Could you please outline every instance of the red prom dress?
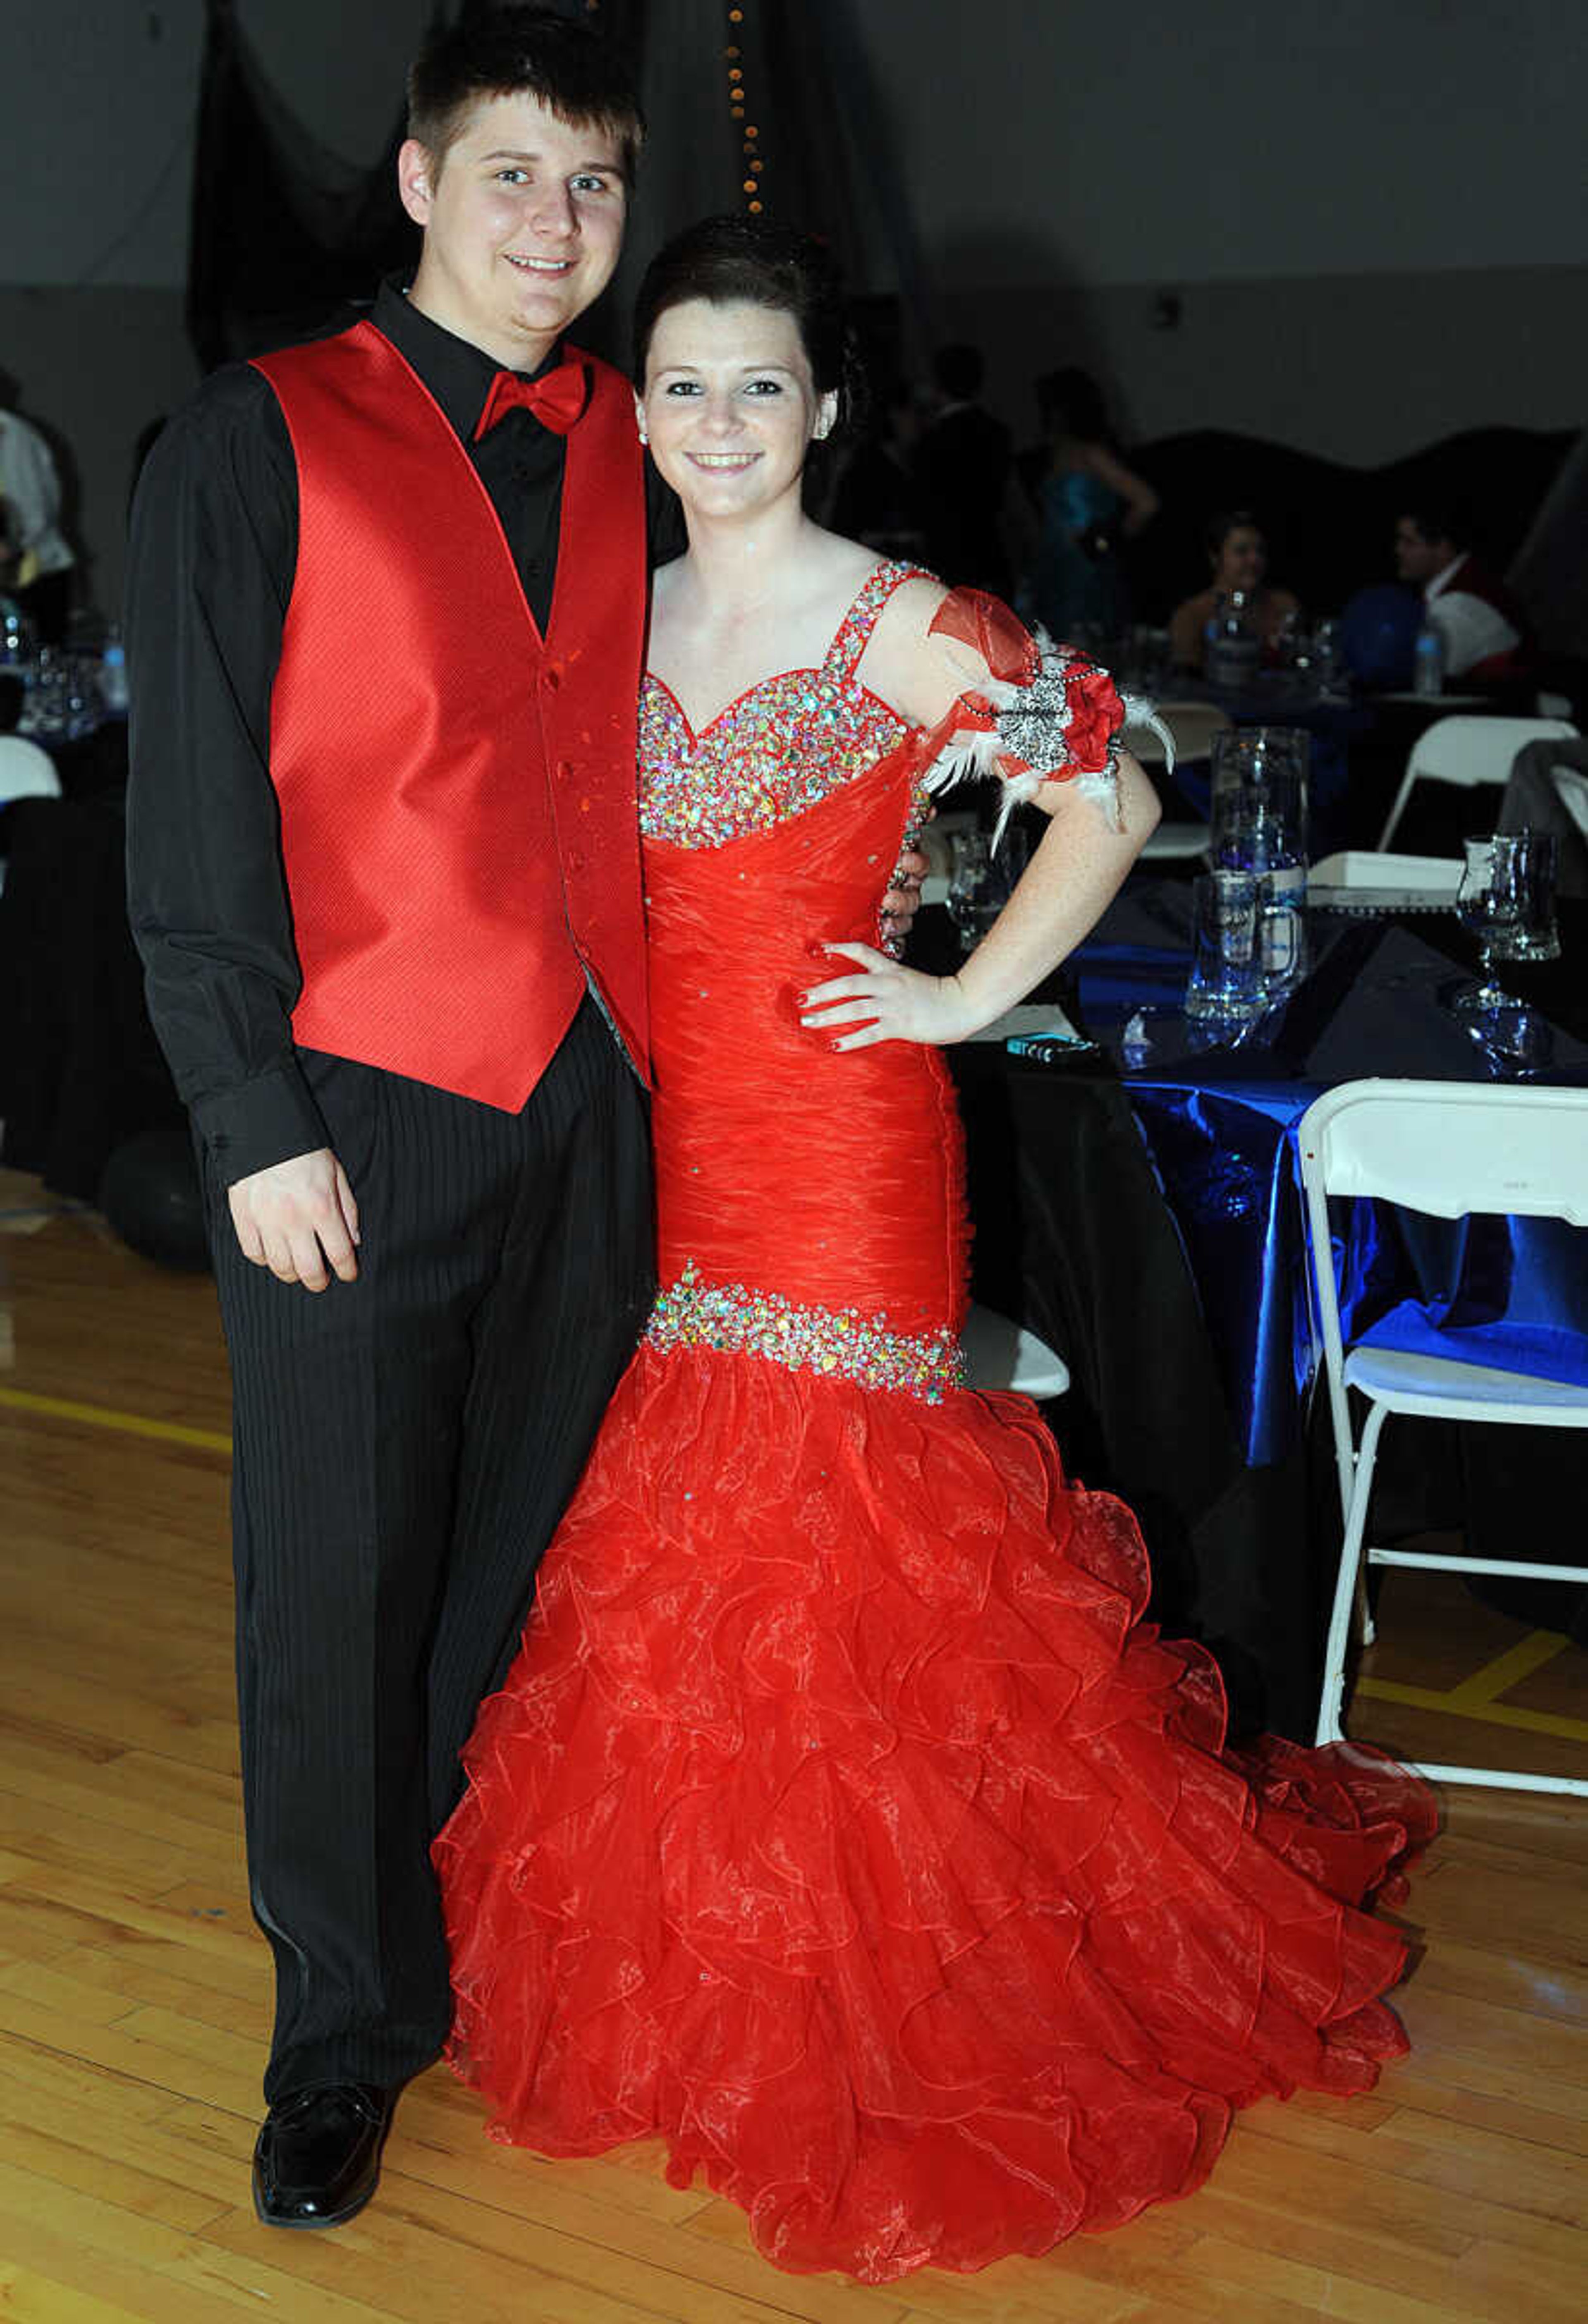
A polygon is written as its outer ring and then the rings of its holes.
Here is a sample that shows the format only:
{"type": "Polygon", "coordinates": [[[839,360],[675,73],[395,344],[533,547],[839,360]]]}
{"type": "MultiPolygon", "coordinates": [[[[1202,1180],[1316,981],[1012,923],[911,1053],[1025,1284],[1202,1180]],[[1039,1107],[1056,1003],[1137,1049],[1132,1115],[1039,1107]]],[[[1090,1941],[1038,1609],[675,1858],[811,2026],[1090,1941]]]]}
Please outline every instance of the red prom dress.
{"type": "Polygon", "coordinates": [[[471,1740],[466,1794],[435,1845],[454,1965],[453,2066],[488,2099],[495,2137],[562,2157],[660,2136],[676,2184],[699,2181],[743,2207],[758,2247],[780,2267],[886,2281],[924,2265],[965,2270],[1119,2222],[1199,2184],[1241,2106],[1299,2087],[1359,2092],[1407,2045],[1381,1996],[1403,1970],[1403,1940],[1362,1908],[1433,1827],[1429,1794],[1401,1770],[1349,1748],[1226,1749],[1222,1685],[1208,1657],[1144,1624],[1147,1559],[1128,1508],[1065,1480],[1048,1430],[1026,1399],[960,1386],[955,1351],[968,1274],[960,1129],[941,1056],[901,1042],[840,1054],[798,1021],[821,938],[875,938],[877,908],[914,815],[928,738],[904,724],[854,676],[872,625],[903,569],[881,567],[860,594],[823,665],[758,685],[697,736],[664,686],[647,681],[641,733],[655,1052],[660,1301],[545,1563],[520,1654],[471,1740]]]}

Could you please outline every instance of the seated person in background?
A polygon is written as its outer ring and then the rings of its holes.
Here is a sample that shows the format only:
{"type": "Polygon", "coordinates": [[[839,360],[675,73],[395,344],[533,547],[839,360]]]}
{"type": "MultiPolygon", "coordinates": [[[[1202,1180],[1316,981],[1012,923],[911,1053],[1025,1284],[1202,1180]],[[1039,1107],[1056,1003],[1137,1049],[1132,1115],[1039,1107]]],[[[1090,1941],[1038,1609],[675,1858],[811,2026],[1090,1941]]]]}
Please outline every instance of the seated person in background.
{"type": "Polygon", "coordinates": [[[1060,641],[1089,628],[1106,636],[1116,634],[1129,620],[1126,591],[1118,557],[1119,543],[1140,533],[1158,512],[1158,493],[1122,458],[1097,383],[1083,369],[1069,365],[1042,376],[1035,388],[1044,442],[1035,459],[1022,462],[1039,535],[1022,595],[1023,606],[1060,641]]]}
{"type": "Polygon", "coordinates": [[[1012,465],[1010,431],[979,402],[984,367],[981,351],[967,344],[940,348],[934,360],[934,377],[942,402],[917,442],[912,465],[919,517],[925,534],[925,563],[952,586],[973,586],[1006,597],[1010,593],[1010,566],[999,521],[1012,465]]]}
{"type": "Polygon", "coordinates": [[[1273,657],[1283,629],[1300,615],[1299,603],[1292,593],[1266,584],[1267,542],[1256,517],[1245,510],[1220,512],[1208,522],[1204,538],[1212,572],[1209,586],[1180,604],[1170,619],[1172,660],[1179,667],[1196,669],[1203,668],[1205,628],[1223,601],[1239,592],[1244,595],[1248,620],[1256,627],[1266,659],[1273,657]]]}
{"type": "Polygon", "coordinates": [[[0,586],[20,606],[45,643],[63,642],[71,603],[74,557],[60,528],[61,492],[55,459],[42,432],[16,412],[0,406],[0,498],[5,504],[5,533],[8,545],[8,562],[0,586]]]}
{"type": "Polygon", "coordinates": [[[1471,554],[1469,530],[1455,511],[1426,504],[1399,517],[1395,532],[1395,555],[1400,579],[1422,589],[1424,618],[1442,640],[1445,679],[1495,683],[1523,676],[1533,654],[1524,616],[1504,585],[1471,554]]]}
{"type": "Polygon", "coordinates": [[[1340,643],[1348,672],[1359,685],[1372,689],[1404,690],[1414,686],[1416,644],[1422,621],[1422,596],[1399,582],[1371,583],[1353,593],[1342,608],[1339,624],[1340,643]]]}

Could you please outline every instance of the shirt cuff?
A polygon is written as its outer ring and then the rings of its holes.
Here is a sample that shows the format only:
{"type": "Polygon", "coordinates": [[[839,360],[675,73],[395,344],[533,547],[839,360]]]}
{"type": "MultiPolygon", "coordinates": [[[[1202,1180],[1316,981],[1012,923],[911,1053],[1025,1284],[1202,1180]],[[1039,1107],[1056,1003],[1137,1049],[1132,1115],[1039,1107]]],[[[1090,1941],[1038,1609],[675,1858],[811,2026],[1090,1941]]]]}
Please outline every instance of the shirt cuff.
{"type": "Polygon", "coordinates": [[[297,1062],[291,1061],[232,1088],[194,1100],[190,1109],[194,1127],[225,1185],[291,1157],[327,1148],[331,1143],[323,1119],[297,1062]]]}

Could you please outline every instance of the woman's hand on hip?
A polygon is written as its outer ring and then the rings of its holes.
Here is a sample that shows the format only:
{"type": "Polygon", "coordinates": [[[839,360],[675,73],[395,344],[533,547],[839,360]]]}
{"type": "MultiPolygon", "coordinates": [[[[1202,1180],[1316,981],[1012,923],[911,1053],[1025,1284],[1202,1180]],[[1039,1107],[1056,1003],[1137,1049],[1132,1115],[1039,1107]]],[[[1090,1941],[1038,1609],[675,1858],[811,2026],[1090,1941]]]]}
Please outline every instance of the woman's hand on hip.
{"type": "Polygon", "coordinates": [[[863,943],[832,943],[821,949],[857,964],[856,973],[840,976],[809,989],[802,997],[801,1024],[830,1036],[832,1048],[844,1052],[894,1039],[935,1046],[956,1042],[978,1028],[975,1017],[956,977],[937,978],[915,971],[863,943]]]}

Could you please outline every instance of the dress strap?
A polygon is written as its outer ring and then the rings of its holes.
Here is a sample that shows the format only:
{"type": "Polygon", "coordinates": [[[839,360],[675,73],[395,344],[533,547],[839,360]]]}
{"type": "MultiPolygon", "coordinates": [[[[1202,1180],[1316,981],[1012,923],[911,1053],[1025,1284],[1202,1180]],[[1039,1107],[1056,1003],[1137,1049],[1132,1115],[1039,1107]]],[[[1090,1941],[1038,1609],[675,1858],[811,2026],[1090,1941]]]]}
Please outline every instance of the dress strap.
{"type": "Polygon", "coordinates": [[[848,610],[829,647],[820,674],[830,680],[852,678],[882,610],[902,582],[914,577],[932,577],[922,568],[904,562],[882,562],[872,572],[848,610]]]}

